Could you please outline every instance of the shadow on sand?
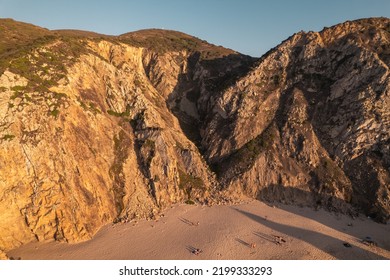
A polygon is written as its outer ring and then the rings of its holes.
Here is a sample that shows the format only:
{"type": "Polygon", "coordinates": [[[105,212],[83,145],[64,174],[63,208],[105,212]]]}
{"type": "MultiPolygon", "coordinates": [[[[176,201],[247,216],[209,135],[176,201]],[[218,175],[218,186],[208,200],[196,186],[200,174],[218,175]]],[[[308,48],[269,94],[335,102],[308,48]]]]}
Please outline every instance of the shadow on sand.
{"type": "Polygon", "coordinates": [[[204,251],[198,248],[195,248],[195,247],[188,245],[190,246],[186,246],[187,252],[188,250],[191,254],[198,255],[200,254],[204,251]]]}
{"type": "Polygon", "coordinates": [[[238,238],[235,238],[235,242],[236,241],[241,244],[245,246],[246,247],[251,248],[251,245],[243,240],[238,238]]]}
{"type": "MultiPolygon", "coordinates": [[[[355,260],[360,259],[367,259],[382,260],[387,258],[382,256],[355,246],[349,248],[342,246],[345,241],[323,234],[323,233],[292,226],[283,224],[268,220],[266,218],[243,210],[235,209],[236,211],[262,225],[286,235],[299,239],[312,245],[322,251],[327,253],[337,259],[355,260]],[[335,249],[333,244],[339,244],[339,248],[335,249]]],[[[254,232],[255,235],[264,239],[263,233],[254,232]]],[[[268,241],[273,242],[266,236],[268,241]]]]}
{"type": "Polygon", "coordinates": [[[199,224],[199,222],[193,222],[187,219],[183,218],[179,218],[180,221],[190,226],[198,226],[199,224]]]}
{"type": "MultiPolygon", "coordinates": [[[[337,226],[327,218],[321,215],[318,215],[316,211],[299,211],[302,209],[298,207],[291,207],[291,205],[280,203],[282,201],[292,201],[292,205],[299,205],[317,209],[323,209],[332,213],[336,216],[342,214],[346,215],[355,220],[359,215],[357,211],[349,204],[343,200],[327,194],[318,194],[294,187],[288,186],[271,185],[261,190],[257,198],[272,207],[277,204],[280,209],[315,221],[335,230],[340,231],[344,231],[349,234],[354,236],[356,240],[360,242],[366,238],[366,236],[358,235],[354,234],[352,228],[347,232],[343,230],[343,226],[337,226]]],[[[390,251],[390,242],[377,242],[376,246],[388,251],[390,251]]],[[[344,227],[353,226],[353,223],[349,225],[345,223],[344,227]]],[[[376,241],[376,236],[368,235],[376,241]]],[[[369,222],[378,223],[373,221],[367,221],[369,222]]]]}

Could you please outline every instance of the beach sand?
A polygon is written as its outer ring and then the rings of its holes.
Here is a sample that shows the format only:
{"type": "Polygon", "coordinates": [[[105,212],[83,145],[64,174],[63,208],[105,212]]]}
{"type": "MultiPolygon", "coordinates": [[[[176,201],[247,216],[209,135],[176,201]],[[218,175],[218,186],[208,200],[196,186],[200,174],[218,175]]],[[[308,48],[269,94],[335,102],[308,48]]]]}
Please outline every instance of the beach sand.
{"type": "Polygon", "coordinates": [[[362,216],[352,219],[351,217],[321,210],[316,211],[310,208],[277,204],[271,206],[259,201],[249,200],[239,205],[225,206],[177,205],[165,211],[158,220],[143,221],[106,225],[90,241],[74,244],[69,244],[52,241],[29,243],[7,253],[11,257],[24,259],[104,259],[126,259],[130,260],[151,259],[182,259],[186,260],[197,259],[274,259],[353,259],[390,259],[390,224],[380,224],[362,216]],[[364,239],[371,241],[375,245],[362,243],[364,239]]]}

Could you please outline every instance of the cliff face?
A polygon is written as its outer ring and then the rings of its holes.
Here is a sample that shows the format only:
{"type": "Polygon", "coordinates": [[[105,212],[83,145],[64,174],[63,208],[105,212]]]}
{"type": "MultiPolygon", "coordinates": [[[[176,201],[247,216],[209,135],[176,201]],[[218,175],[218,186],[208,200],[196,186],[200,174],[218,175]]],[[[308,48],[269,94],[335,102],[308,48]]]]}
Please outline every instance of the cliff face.
{"type": "Polygon", "coordinates": [[[203,146],[207,147],[206,155],[219,173],[221,181],[233,191],[240,189],[252,196],[265,199],[323,206],[327,208],[350,211],[346,202],[356,206],[381,222],[388,220],[390,211],[389,191],[390,181],[389,173],[390,93],[389,58],[390,23],[388,19],[368,19],[354,22],[347,22],[319,32],[297,33],[264,56],[255,68],[221,94],[203,126],[204,131],[203,146]]]}
{"type": "Polygon", "coordinates": [[[161,210],[176,202],[190,202],[214,203],[243,194],[262,199],[321,206],[338,211],[352,212],[352,204],[381,221],[388,220],[390,211],[389,94],[389,60],[390,23],[388,19],[368,19],[342,24],[322,31],[296,34],[258,60],[237,53],[178,32],[147,30],[114,37],[75,31],[51,31],[7,20],[0,22],[0,32],[6,34],[0,44],[0,248],[5,251],[33,240],[57,239],[72,242],[89,239],[103,224],[146,217],[151,219],[161,210]],[[30,30],[21,44],[9,44],[21,29],[30,30]]]}
{"type": "Polygon", "coordinates": [[[185,49],[166,52],[159,52],[111,40],[80,38],[65,32],[42,38],[21,49],[14,50],[12,54],[5,53],[2,59],[3,70],[0,79],[1,87],[0,104],[0,167],[0,208],[0,248],[6,250],[35,239],[42,240],[53,238],[70,242],[88,239],[103,225],[110,222],[153,217],[160,210],[174,203],[186,201],[190,203],[195,200],[212,203],[215,195],[216,181],[197,148],[184,134],[177,119],[167,107],[166,101],[178,83],[179,77],[188,71],[189,51],[185,49]]]}

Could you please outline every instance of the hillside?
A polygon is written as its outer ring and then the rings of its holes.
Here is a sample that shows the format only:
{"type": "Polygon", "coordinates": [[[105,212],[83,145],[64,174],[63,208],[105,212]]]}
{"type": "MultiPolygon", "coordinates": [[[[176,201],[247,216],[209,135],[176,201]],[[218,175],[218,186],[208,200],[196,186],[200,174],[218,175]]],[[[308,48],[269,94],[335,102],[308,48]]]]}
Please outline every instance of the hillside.
{"type": "Polygon", "coordinates": [[[262,57],[257,66],[220,95],[202,128],[204,132],[201,144],[206,148],[205,154],[219,175],[220,181],[234,192],[241,188],[244,193],[263,199],[289,202],[341,210],[350,212],[350,203],[379,221],[385,222],[389,219],[390,207],[389,194],[390,179],[389,175],[390,159],[389,150],[390,116],[389,80],[390,20],[383,18],[346,22],[319,32],[297,33],[262,57]]]}
{"type": "Polygon", "coordinates": [[[53,239],[74,242],[91,238],[100,227],[108,223],[156,217],[160,211],[178,202],[213,204],[231,202],[244,196],[265,200],[317,207],[351,214],[364,213],[383,223],[390,218],[390,107],[389,103],[390,19],[376,18],[343,23],[317,32],[301,32],[293,35],[258,60],[179,32],[153,29],[112,36],[74,30],[51,31],[11,20],[0,20],[0,250],[7,251],[30,241],[53,239]]]}

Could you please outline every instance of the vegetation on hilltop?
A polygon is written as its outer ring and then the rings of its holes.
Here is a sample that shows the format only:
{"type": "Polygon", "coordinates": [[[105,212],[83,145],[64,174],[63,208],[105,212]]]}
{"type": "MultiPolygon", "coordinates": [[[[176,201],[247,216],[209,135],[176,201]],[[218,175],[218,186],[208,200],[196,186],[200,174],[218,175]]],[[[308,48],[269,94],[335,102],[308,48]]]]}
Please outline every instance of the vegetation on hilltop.
{"type": "Polygon", "coordinates": [[[0,19],[0,57],[19,48],[20,47],[30,43],[39,38],[46,36],[50,36],[52,34],[49,30],[29,24],[15,21],[12,19],[0,19]]]}
{"type": "Polygon", "coordinates": [[[200,52],[203,59],[213,59],[236,53],[233,50],[227,49],[221,46],[216,46],[198,38],[177,31],[157,29],[147,29],[123,34],[117,37],[120,41],[134,46],[143,47],[160,53],[164,53],[170,51],[177,51],[200,52]]]}
{"type": "Polygon", "coordinates": [[[216,46],[192,36],[177,31],[154,29],[150,29],[127,33],[119,36],[111,36],[88,31],[74,30],[50,30],[25,23],[15,21],[11,19],[0,19],[0,74],[8,68],[32,81],[36,84],[43,81],[35,77],[37,71],[46,71],[43,69],[38,69],[44,62],[33,65],[30,57],[28,57],[31,52],[60,40],[62,42],[53,49],[55,55],[46,54],[49,63],[59,67],[62,64],[68,64],[66,57],[71,56],[76,57],[88,50],[83,50],[82,40],[88,39],[95,40],[108,40],[112,42],[120,42],[134,46],[146,48],[158,53],[162,54],[169,51],[179,51],[196,52],[200,53],[200,58],[204,60],[214,59],[237,53],[232,50],[220,46],[216,46]]]}

